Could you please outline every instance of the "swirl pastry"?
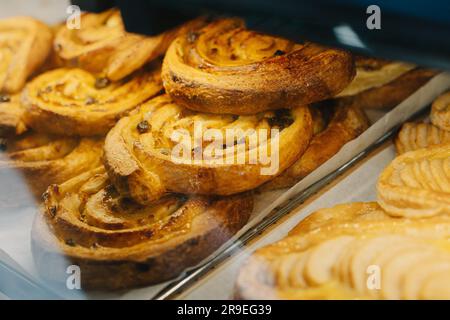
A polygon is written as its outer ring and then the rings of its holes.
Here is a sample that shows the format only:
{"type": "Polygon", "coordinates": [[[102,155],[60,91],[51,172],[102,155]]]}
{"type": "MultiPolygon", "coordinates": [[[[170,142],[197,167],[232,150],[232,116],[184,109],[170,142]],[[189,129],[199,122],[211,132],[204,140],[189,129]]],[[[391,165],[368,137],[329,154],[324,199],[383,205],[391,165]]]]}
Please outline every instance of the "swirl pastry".
{"type": "Polygon", "coordinates": [[[26,131],[26,126],[23,120],[23,116],[25,110],[20,101],[20,95],[18,94],[10,95],[4,94],[0,96],[0,136],[6,136],[12,134],[20,134],[26,131]]]}
{"type": "Polygon", "coordinates": [[[264,111],[281,108],[288,108],[330,98],[346,87],[354,77],[354,66],[352,57],[348,52],[322,47],[313,43],[297,44],[288,40],[258,33],[245,29],[243,22],[237,19],[222,19],[214,22],[196,32],[188,33],[179,37],[170,45],[163,62],[162,76],[165,89],[177,103],[184,107],[199,111],[223,114],[253,114],[264,111]]]}
{"type": "Polygon", "coordinates": [[[435,145],[450,143],[450,131],[443,130],[437,127],[432,124],[424,123],[405,123],[402,127],[398,134],[397,138],[395,140],[395,144],[398,155],[399,154],[435,145]]]}
{"type": "Polygon", "coordinates": [[[150,70],[144,69],[131,76],[117,82],[110,82],[103,78],[96,78],[90,73],[81,69],[72,69],[60,68],[43,74],[32,80],[25,88],[22,99],[27,110],[25,121],[30,127],[40,132],[63,135],[71,135],[89,136],[106,134],[119,118],[127,113],[143,102],[159,93],[162,88],[159,69],[150,70]]]}
{"type": "Polygon", "coordinates": [[[450,144],[444,144],[425,149],[421,149],[405,153],[394,159],[390,165],[384,170],[380,176],[377,187],[379,204],[390,214],[394,216],[411,217],[427,217],[444,214],[450,214],[450,144]]]}
{"type": "Polygon", "coordinates": [[[51,29],[41,22],[30,17],[15,17],[6,19],[0,20],[0,92],[14,93],[20,91],[24,85],[26,80],[46,59],[51,49],[52,35],[51,29]]]}
{"type": "Polygon", "coordinates": [[[345,106],[335,105],[331,119],[328,124],[323,130],[314,135],[308,147],[303,155],[291,166],[276,178],[261,187],[266,190],[289,187],[294,185],[300,180],[316,169],[333,156],[348,142],[354,139],[367,129],[369,125],[369,121],[362,110],[354,106],[350,105],[345,106]]]}
{"type": "Polygon", "coordinates": [[[144,65],[165,53],[166,49],[176,36],[197,28],[203,24],[200,19],[193,21],[174,29],[153,37],[145,37],[141,35],[126,33],[119,10],[109,10],[98,14],[88,13],[81,15],[81,22],[82,28],[78,29],[60,28],[55,37],[54,48],[62,62],[65,66],[79,67],[106,78],[115,81],[119,80],[130,74],[144,65]]]}
{"type": "Polygon", "coordinates": [[[431,122],[438,127],[444,130],[450,131],[450,92],[447,92],[436,99],[432,105],[431,114],[431,122]]]}
{"type": "Polygon", "coordinates": [[[84,289],[89,288],[118,289],[157,283],[174,277],[187,268],[200,262],[226,241],[246,223],[253,206],[252,199],[248,193],[225,198],[207,198],[200,196],[185,196],[174,194],[167,195],[151,205],[143,206],[121,196],[110,183],[103,167],[98,167],[59,185],[50,186],[44,196],[45,201],[42,211],[36,217],[32,231],[32,242],[33,256],[39,271],[46,280],[65,283],[67,276],[66,271],[67,265],[76,264],[82,271],[81,284],[84,289]]]}
{"type": "Polygon", "coordinates": [[[205,194],[228,195],[252,189],[271,179],[295,162],[307,147],[312,134],[312,124],[311,115],[308,108],[304,106],[247,116],[220,115],[200,113],[186,109],[173,102],[169,96],[164,95],[153,99],[140,107],[136,113],[120,120],[107,136],[105,143],[105,164],[112,181],[122,195],[128,195],[141,204],[147,204],[159,198],[166,192],[175,192],[189,194],[205,194]]]}
{"type": "Polygon", "coordinates": [[[422,86],[434,76],[438,73],[430,69],[417,68],[413,65],[400,62],[393,62],[377,59],[362,57],[356,57],[356,75],[352,82],[340,93],[337,95],[336,100],[343,105],[352,104],[361,108],[392,108],[399,104],[422,86]]]}
{"type": "Polygon", "coordinates": [[[388,216],[376,203],[352,203],[321,210],[311,215],[290,232],[288,236],[274,244],[259,249],[251,256],[241,269],[236,284],[236,293],[239,298],[248,299],[450,299],[450,244],[448,238],[450,234],[450,218],[446,217],[437,217],[426,219],[399,219],[388,216]]]}
{"type": "Polygon", "coordinates": [[[23,174],[31,193],[39,198],[49,185],[53,183],[59,183],[64,181],[87,170],[89,170],[99,165],[102,152],[102,141],[91,139],[66,138],[56,137],[44,134],[38,134],[29,132],[21,136],[14,138],[4,140],[2,147],[3,152],[0,153],[0,178],[2,182],[0,186],[2,202],[17,202],[16,196],[27,192],[23,189],[23,184],[18,184],[16,180],[23,174]]]}

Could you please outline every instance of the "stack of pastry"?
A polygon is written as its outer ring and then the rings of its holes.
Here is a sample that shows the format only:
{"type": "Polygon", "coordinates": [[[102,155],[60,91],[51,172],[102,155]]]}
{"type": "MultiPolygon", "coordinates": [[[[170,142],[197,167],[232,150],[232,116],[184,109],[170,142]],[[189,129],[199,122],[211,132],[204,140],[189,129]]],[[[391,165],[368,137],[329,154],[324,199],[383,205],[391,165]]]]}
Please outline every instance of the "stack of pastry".
{"type": "Polygon", "coordinates": [[[248,299],[268,298],[283,299],[450,299],[450,143],[445,125],[449,94],[437,98],[432,107],[432,124],[404,124],[396,140],[397,149],[400,154],[381,174],[377,185],[378,202],[345,204],[315,212],[293,229],[285,238],[274,244],[257,250],[243,267],[238,278],[236,288],[238,297],[248,299]]]}
{"type": "MultiPolygon", "coordinates": [[[[35,220],[32,235],[33,254],[39,271],[47,281],[66,282],[66,265],[75,264],[82,268],[82,288],[124,288],[160,282],[171,278],[205,258],[232,236],[247,222],[253,207],[252,190],[265,190],[292,186],[339,151],[342,146],[362,133],[369,126],[363,108],[389,108],[404,99],[432,76],[432,72],[404,64],[363,58],[356,59],[349,53],[311,43],[298,44],[288,40],[251,31],[238,19],[223,19],[211,22],[199,18],[153,38],[126,33],[118,10],[112,10],[97,14],[82,14],[81,29],[72,30],[61,26],[54,30],[29,18],[16,18],[1,22],[0,53],[8,57],[0,66],[0,129],[4,138],[0,174],[12,168],[18,169],[25,176],[35,195],[42,195],[42,207],[35,220]],[[256,133],[246,137],[234,136],[219,146],[213,144],[214,138],[204,136],[210,128],[223,137],[229,129],[243,132],[262,129],[267,133],[251,144],[256,133]],[[269,157],[277,152],[278,163],[269,174],[262,174],[268,163],[247,161],[255,154],[269,157]],[[402,92],[394,97],[382,98],[394,87],[402,92]],[[19,72],[9,72],[18,66],[27,67],[19,72]],[[165,54],[163,62],[158,58],[165,54]]],[[[2,188],[12,189],[2,182],[2,188]]]]}

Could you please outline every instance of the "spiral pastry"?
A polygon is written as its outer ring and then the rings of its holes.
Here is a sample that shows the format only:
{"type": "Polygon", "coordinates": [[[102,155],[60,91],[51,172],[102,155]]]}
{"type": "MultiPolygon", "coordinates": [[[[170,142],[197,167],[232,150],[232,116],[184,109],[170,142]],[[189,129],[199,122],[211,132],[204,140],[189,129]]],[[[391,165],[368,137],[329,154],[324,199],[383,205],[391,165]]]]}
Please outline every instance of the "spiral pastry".
{"type": "Polygon", "coordinates": [[[307,147],[312,134],[311,114],[305,106],[248,116],[218,115],[194,112],[184,108],[173,102],[169,96],[164,95],[153,99],[139,108],[138,112],[120,120],[107,136],[105,143],[105,165],[114,184],[121,194],[130,196],[139,203],[147,204],[159,198],[167,192],[175,192],[187,194],[205,194],[228,195],[252,189],[273,178],[295,162],[307,147]],[[213,130],[214,135],[207,136],[213,130]]]}
{"type": "Polygon", "coordinates": [[[361,108],[368,108],[385,109],[392,108],[396,106],[412,94],[438,73],[428,69],[418,68],[413,65],[400,62],[394,62],[371,58],[363,57],[356,57],[356,75],[352,82],[340,93],[337,95],[336,100],[342,105],[353,104],[361,108]]]}
{"type": "Polygon", "coordinates": [[[432,124],[426,123],[405,123],[399,132],[395,142],[396,149],[398,154],[402,154],[406,152],[441,144],[450,143],[450,131],[443,130],[437,127],[432,124]]]}
{"type": "Polygon", "coordinates": [[[324,129],[314,135],[308,147],[303,155],[291,166],[276,178],[262,186],[263,190],[268,190],[289,187],[294,185],[300,180],[305,177],[332,157],[348,142],[356,138],[370,126],[367,117],[361,109],[351,105],[334,105],[331,119],[324,129]]]}
{"type": "Polygon", "coordinates": [[[236,285],[236,296],[245,299],[450,299],[450,252],[449,248],[450,222],[449,217],[437,217],[426,219],[399,219],[388,216],[376,203],[352,203],[321,210],[311,215],[290,232],[288,236],[274,244],[259,249],[251,256],[240,270],[236,285]]]}
{"type": "Polygon", "coordinates": [[[18,94],[10,95],[4,94],[0,96],[0,136],[7,136],[13,134],[20,134],[26,131],[26,126],[23,120],[23,117],[25,109],[22,105],[20,101],[20,95],[18,94]]]}
{"type": "Polygon", "coordinates": [[[450,131],[450,92],[447,92],[439,97],[433,102],[431,112],[431,122],[438,127],[443,130],[450,131]]]}
{"type": "Polygon", "coordinates": [[[245,29],[243,22],[237,19],[222,19],[214,22],[196,32],[191,32],[177,38],[168,49],[163,63],[162,78],[167,93],[181,106],[198,111],[222,114],[237,114],[246,115],[274,109],[294,107],[329,98],[338,93],[348,85],[354,76],[354,68],[352,56],[348,52],[322,47],[311,43],[297,44],[288,40],[258,33],[245,29]]]}
{"type": "Polygon", "coordinates": [[[424,149],[420,149],[403,154],[396,158],[381,174],[377,186],[379,204],[390,214],[394,216],[411,217],[427,217],[445,214],[450,214],[450,144],[444,144],[424,149]]]}
{"type": "MultiPolygon", "coordinates": [[[[59,183],[83,172],[99,165],[102,152],[102,141],[94,139],[62,138],[44,134],[37,134],[32,132],[28,132],[21,136],[4,140],[1,145],[0,160],[0,178],[2,182],[0,186],[1,190],[0,194],[1,202],[10,204],[19,202],[17,196],[27,192],[24,188],[21,182],[21,176],[23,175],[30,193],[36,197],[39,198],[49,185],[53,183],[59,183]]],[[[26,194],[23,198],[27,198],[26,194]]]]}
{"type": "Polygon", "coordinates": [[[98,14],[90,13],[83,14],[80,21],[82,28],[78,29],[60,28],[55,37],[54,48],[63,65],[82,68],[103,77],[116,81],[123,78],[144,65],[165,53],[166,49],[176,36],[187,32],[198,27],[203,24],[201,19],[196,20],[159,35],[151,37],[142,36],[126,32],[119,10],[109,10],[98,14]]]}
{"type": "Polygon", "coordinates": [[[16,17],[0,20],[0,92],[13,93],[20,91],[24,85],[27,78],[44,62],[50,51],[52,39],[52,33],[50,28],[41,22],[30,17],[16,17]]]}
{"type": "Polygon", "coordinates": [[[32,242],[33,256],[41,275],[48,281],[66,283],[66,268],[73,263],[81,268],[81,284],[83,289],[91,288],[116,289],[147,285],[164,281],[174,277],[187,268],[200,262],[226,241],[246,223],[253,206],[252,198],[248,193],[225,198],[210,198],[170,194],[147,206],[140,205],[127,198],[122,197],[111,184],[103,167],[98,167],[59,185],[50,186],[44,196],[44,204],[42,210],[36,217],[32,232],[32,242]]]}
{"type": "Polygon", "coordinates": [[[106,134],[119,118],[127,113],[143,102],[159,93],[162,87],[158,68],[140,71],[128,78],[115,82],[111,82],[103,78],[96,78],[90,73],[81,69],[70,69],[62,68],[44,73],[31,81],[24,90],[22,101],[27,110],[24,121],[32,128],[40,132],[63,135],[71,135],[89,136],[106,134]]]}

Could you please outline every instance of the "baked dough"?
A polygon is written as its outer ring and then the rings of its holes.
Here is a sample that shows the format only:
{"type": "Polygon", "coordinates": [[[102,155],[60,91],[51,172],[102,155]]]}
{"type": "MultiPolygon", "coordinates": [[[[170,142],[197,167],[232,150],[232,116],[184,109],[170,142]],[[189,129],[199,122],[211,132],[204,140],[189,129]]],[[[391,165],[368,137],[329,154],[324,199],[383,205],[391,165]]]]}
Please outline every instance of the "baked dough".
{"type": "Polygon", "coordinates": [[[25,109],[21,103],[20,94],[15,94],[11,95],[3,94],[0,98],[0,136],[7,136],[12,134],[16,134],[18,135],[26,131],[26,125],[23,120],[23,116],[25,109]]]}
{"type": "Polygon", "coordinates": [[[450,131],[443,130],[439,128],[432,124],[426,123],[405,123],[402,127],[397,136],[395,140],[395,144],[398,155],[406,152],[441,144],[450,143],[450,131]]]}
{"type": "Polygon", "coordinates": [[[90,73],[81,69],[72,69],[62,68],[44,73],[29,82],[24,90],[22,101],[27,110],[25,117],[25,123],[38,132],[42,132],[61,135],[70,135],[89,136],[106,134],[119,118],[135,108],[140,104],[159,93],[162,89],[159,69],[157,65],[139,71],[131,76],[117,82],[110,82],[102,78],[96,78],[90,73]]]}
{"type": "Polygon", "coordinates": [[[121,289],[152,284],[162,282],[178,275],[185,269],[198,263],[209,255],[237,232],[248,220],[253,204],[251,195],[243,194],[225,198],[211,198],[171,194],[148,206],[139,205],[129,199],[120,196],[111,185],[103,167],[98,167],[59,185],[50,186],[44,196],[44,204],[41,212],[37,214],[32,231],[32,244],[33,256],[41,276],[50,283],[58,282],[65,284],[67,277],[66,270],[68,265],[76,264],[81,270],[81,285],[83,289],[121,289]]]}
{"type": "Polygon", "coordinates": [[[362,110],[357,107],[350,105],[334,105],[331,119],[328,124],[323,130],[314,135],[308,147],[303,155],[295,163],[274,179],[262,186],[262,190],[268,190],[289,187],[294,185],[299,181],[324,163],[333,156],[348,142],[356,138],[369,127],[369,122],[367,117],[362,110]]]}
{"type": "Polygon", "coordinates": [[[322,47],[312,43],[298,44],[288,40],[247,30],[240,19],[223,19],[213,22],[197,32],[188,33],[179,37],[170,45],[163,62],[162,76],[166,92],[179,104],[186,108],[203,112],[247,115],[269,110],[299,106],[333,97],[349,84],[355,73],[352,55],[344,51],[322,47]]]}
{"type": "Polygon", "coordinates": [[[304,220],[283,239],[256,251],[241,268],[236,283],[236,297],[244,299],[450,299],[450,279],[442,275],[450,273],[450,220],[448,216],[443,216],[420,219],[396,219],[386,213],[375,203],[351,203],[317,211],[304,220]],[[376,276],[377,267],[381,272],[378,276],[380,287],[370,276],[376,276]],[[438,282],[439,275],[442,282],[438,282]]]}
{"type": "Polygon", "coordinates": [[[339,103],[345,105],[352,104],[358,107],[363,108],[389,109],[395,107],[429,81],[437,72],[433,70],[415,67],[414,65],[404,63],[358,56],[356,59],[356,75],[352,82],[340,93],[335,98],[339,103]]]}
{"type": "Polygon", "coordinates": [[[79,67],[89,71],[101,77],[105,77],[113,81],[119,80],[165,53],[166,49],[176,36],[183,34],[204,24],[201,19],[195,20],[156,36],[148,37],[126,32],[119,10],[113,9],[98,14],[88,13],[83,14],[80,21],[82,28],[78,29],[70,29],[64,26],[60,28],[55,37],[54,48],[63,65],[73,67],[79,67]]]}
{"type": "Polygon", "coordinates": [[[379,204],[390,214],[394,216],[407,217],[425,217],[450,214],[450,144],[443,144],[402,154],[392,161],[381,174],[377,186],[379,204]]]}
{"type": "Polygon", "coordinates": [[[66,138],[28,132],[20,136],[6,139],[0,155],[0,172],[1,188],[0,197],[2,204],[21,204],[19,199],[27,197],[28,192],[38,199],[50,184],[63,182],[87,170],[94,168],[99,165],[102,152],[103,141],[98,139],[66,138]],[[22,175],[25,180],[26,187],[21,183],[22,175]]]}
{"type": "Polygon", "coordinates": [[[433,124],[440,128],[444,130],[450,131],[450,92],[447,92],[439,97],[433,102],[431,112],[431,120],[433,124]]]}
{"type": "Polygon", "coordinates": [[[143,105],[134,113],[128,117],[122,118],[108,134],[105,143],[105,165],[114,184],[123,195],[131,196],[137,202],[147,204],[158,199],[167,192],[203,194],[229,195],[253,189],[273,178],[295,162],[304,153],[312,135],[312,121],[309,109],[305,106],[247,116],[219,115],[195,112],[184,108],[173,102],[167,94],[153,99],[143,105]],[[227,129],[231,129],[232,137],[228,142],[208,141],[205,135],[207,129],[216,129],[222,138],[227,136],[227,129]],[[255,144],[251,143],[250,135],[239,137],[236,128],[243,131],[254,130],[252,137],[259,136],[255,144]],[[269,160],[273,158],[273,162],[266,165],[261,160],[261,155],[267,155],[269,160]],[[279,135],[270,136],[271,129],[278,129],[279,135]],[[279,153],[271,152],[273,144],[277,144],[279,153]],[[200,136],[196,136],[195,127],[200,128],[200,136]],[[249,160],[252,155],[256,155],[254,164],[249,160]],[[174,132],[180,137],[186,138],[175,140],[174,132]],[[210,148],[218,150],[216,155],[210,148]],[[270,171],[271,164],[277,166],[270,171]],[[275,157],[278,153],[278,166],[275,157]],[[265,135],[261,139],[261,131],[265,135]],[[267,168],[267,173],[261,168],[267,168]]]}
{"type": "Polygon", "coordinates": [[[29,76],[44,63],[51,49],[52,37],[51,29],[43,23],[31,17],[14,17],[0,20],[0,93],[15,93],[21,90],[29,76]]]}

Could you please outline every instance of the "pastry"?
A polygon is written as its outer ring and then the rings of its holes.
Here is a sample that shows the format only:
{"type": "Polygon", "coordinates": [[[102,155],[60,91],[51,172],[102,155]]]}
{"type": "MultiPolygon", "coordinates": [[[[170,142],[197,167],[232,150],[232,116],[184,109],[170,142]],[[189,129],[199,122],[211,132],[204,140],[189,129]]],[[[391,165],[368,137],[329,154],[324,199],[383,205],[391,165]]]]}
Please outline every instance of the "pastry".
{"type": "Polygon", "coordinates": [[[30,17],[14,17],[0,20],[0,93],[15,93],[21,90],[27,79],[46,59],[51,49],[52,35],[51,29],[40,21],[30,17]]]}
{"type": "Polygon", "coordinates": [[[187,268],[200,262],[229,239],[246,223],[253,206],[251,194],[244,194],[223,198],[209,198],[201,196],[186,196],[175,194],[169,194],[148,206],[141,206],[127,198],[122,197],[112,186],[103,167],[99,167],[58,185],[50,186],[44,196],[44,204],[41,212],[37,214],[32,231],[32,244],[33,256],[41,276],[50,283],[60,282],[64,285],[67,277],[66,266],[74,264],[81,268],[81,288],[86,289],[120,289],[159,283],[174,277],[187,268]]]}
{"type": "Polygon", "coordinates": [[[113,9],[98,14],[88,13],[83,14],[80,21],[82,28],[78,29],[60,28],[55,37],[54,48],[63,65],[82,68],[102,77],[115,81],[122,79],[147,63],[164,54],[168,46],[177,35],[182,34],[203,24],[201,19],[195,20],[156,36],[149,37],[128,33],[125,30],[120,11],[113,9]]]}
{"type": "Polygon", "coordinates": [[[435,125],[443,130],[450,131],[450,92],[447,92],[436,99],[432,105],[431,114],[431,122],[435,125]]]}
{"type": "Polygon", "coordinates": [[[22,97],[22,102],[27,110],[25,114],[25,123],[35,131],[61,135],[70,135],[89,136],[106,134],[118,119],[148,99],[159,93],[162,89],[159,69],[150,67],[139,71],[131,76],[117,82],[111,82],[104,78],[96,78],[90,73],[81,69],[70,69],[62,68],[47,72],[40,75],[27,84],[22,97]]]}
{"type": "Polygon", "coordinates": [[[173,102],[167,94],[153,99],[143,105],[134,113],[120,120],[114,128],[109,132],[105,141],[105,165],[113,183],[121,194],[129,196],[141,204],[147,204],[159,198],[167,192],[203,194],[228,195],[253,189],[273,178],[295,162],[306,149],[312,134],[312,120],[308,107],[300,106],[289,110],[284,109],[247,116],[220,115],[194,112],[184,108],[173,102]]]}
{"type": "Polygon", "coordinates": [[[241,268],[236,283],[236,297],[243,299],[450,299],[450,280],[447,276],[450,272],[450,220],[448,216],[443,216],[421,219],[403,219],[393,218],[375,203],[353,203],[320,210],[304,220],[283,239],[256,251],[241,268]]]}
{"type": "Polygon", "coordinates": [[[450,143],[450,131],[443,130],[439,128],[432,124],[426,123],[405,123],[402,127],[397,136],[395,140],[395,144],[396,148],[398,154],[400,154],[418,149],[440,144],[450,143]]]}
{"type": "MultiPolygon", "coordinates": [[[[0,179],[2,182],[0,186],[0,197],[2,204],[6,203],[11,204],[18,204],[18,196],[24,193],[28,193],[21,182],[23,176],[31,194],[39,199],[42,194],[50,184],[62,182],[87,170],[94,168],[99,165],[102,152],[102,141],[97,139],[62,138],[44,134],[37,134],[32,132],[28,132],[20,136],[3,139],[0,155],[0,179]]],[[[23,196],[27,199],[27,194],[23,196]]]]}
{"type": "Polygon", "coordinates": [[[20,101],[20,94],[14,94],[12,95],[4,94],[0,96],[0,137],[9,135],[14,134],[18,135],[26,131],[26,125],[23,120],[23,116],[25,109],[22,105],[20,101]]]}
{"type": "Polygon", "coordinates": [[[167,93],[180,105],[193,110],[222,114],[234,114],[247,115],[269,110],[299,106],[333,97],[349,84],[355,73],[352,55],[344,51],[323,47],[312,43],[298,44],[288,40],[258,33],[245,29],[244,23],[238,19],[222,19],[214,22],[198,31],[179,36],[170,46],[164,58],[162,73],[163,82],[167,93]]]}
{"type": "Polygon", "coordinates": [[[413,65],[400,62],[396,62],[364,57],[356,57],[356,75],[352,82],[341,92],[335,98],[338,103],[345,105],[352,104],[361,108],[382,108],[386,109],[395,107],[412,94],[438,73],[434,70],[419,68],[413,65]]]}
{"type": "Polygon", "coordinates": [[[335,105],[330,121],[323,130],[314,135],[308,147],[305,152],[295,163],[274,179],[262,186],[263,190],[268,190],[293,186],[300,180],[316,169],[333,156],[348,142],[356,138],[369,127],[369,122],[363,111],[356,107],[351,105],[335,105]]]}
{"type": "Polygon", "coordinates": [[[450,214],[450,144],[443,144],[402,154],[392,161],[390,165],[381,173],[377,186],[379,204],[390,214],[394,216],[407,217],[427,217],[445,214],[450,214]]]}

